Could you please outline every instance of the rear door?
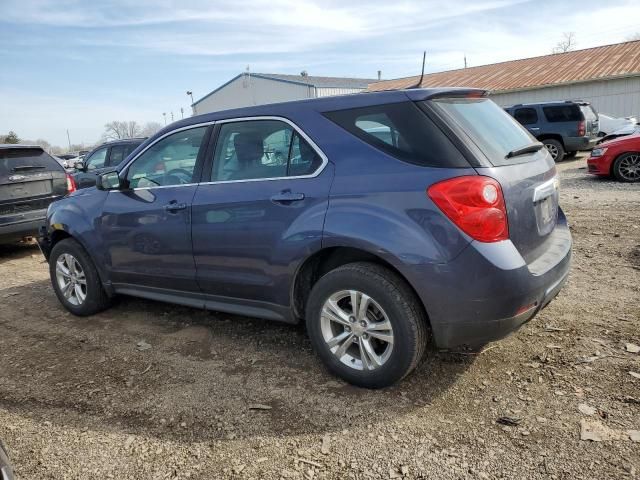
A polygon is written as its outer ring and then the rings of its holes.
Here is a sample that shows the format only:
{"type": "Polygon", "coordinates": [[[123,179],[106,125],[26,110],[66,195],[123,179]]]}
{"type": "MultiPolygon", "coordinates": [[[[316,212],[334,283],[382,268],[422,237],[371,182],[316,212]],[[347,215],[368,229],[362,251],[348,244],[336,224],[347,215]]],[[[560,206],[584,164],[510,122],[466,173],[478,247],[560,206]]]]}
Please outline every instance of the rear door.
{"type": "Polygon", "coordinates": [[[66,176],[63,167],[39,147],[0,147],[0,225],[5,225],[32,220],[36,217],[40,218],[50,203],[66,194],[67,190],[66,176]]]}
{"type": "Polygon", "coordinates": [[[558,186],[554,161],[545,149],[511,157],[508,153],[538,142],[535,139],[493,102],[486,98],[444,98],[429,102],[458,127],[460,134],[465,136],[482,152],[493,166],[475,168],[479,174],[493,177],[501,183],[507,210],[509,226],[509,237],[527,263],[534,261],[548,248],[557,225],[558,217],[558,186]]]}
{"type": "Polygon", "coordinates": [[[536,108],[532,107],[517,107],[514,111],[514,118],[531,133],[535,136],[538,136],[541,132],[540,133],[539,119],[538,114],[536,108]]]}
{"type": "Polygon", "coordinates": [[[314,144],[299,130],[285,120],[266,119],[225,122],[220,125],[212,166],[205,170],[202,178],[210,181],[199,186],[193,202],[193,243],[198,282],[202,290],[209,295],[246,299],[281,305],[289,305],[290,281],[301,260],[320,247],[323,224],[328,203],[328,195],[333,175],[331,165],[314,144]]]}

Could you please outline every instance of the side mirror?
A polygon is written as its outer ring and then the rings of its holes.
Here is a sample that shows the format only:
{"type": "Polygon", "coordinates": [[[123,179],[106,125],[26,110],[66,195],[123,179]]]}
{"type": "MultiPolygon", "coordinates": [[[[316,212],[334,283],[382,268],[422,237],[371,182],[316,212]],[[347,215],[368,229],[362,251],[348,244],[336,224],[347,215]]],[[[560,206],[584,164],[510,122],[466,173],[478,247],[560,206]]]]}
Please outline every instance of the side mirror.
{"type": "Polygon", "coordinates": [[[117,171],[111,171],[98,175],[96,183],[96,187],[100,190],[119,190],[124,185],[120,178],[117,171]]]}
{"type": "Polygon", "coordinates": [[[79,171],[83,171],[83,172],[87,170],[85,163],[82,161],[78,161],[74,163],[74,168],[79,171]]]}

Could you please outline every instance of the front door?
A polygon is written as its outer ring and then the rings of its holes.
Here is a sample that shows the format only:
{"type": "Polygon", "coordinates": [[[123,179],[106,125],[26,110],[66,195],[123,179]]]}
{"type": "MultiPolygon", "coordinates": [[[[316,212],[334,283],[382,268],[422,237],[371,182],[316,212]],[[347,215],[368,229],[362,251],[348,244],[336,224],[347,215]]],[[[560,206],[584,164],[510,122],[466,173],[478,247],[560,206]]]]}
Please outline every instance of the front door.
{"type": "Polygon", "coordinates": [[[191,206],[200,173],[199,169],[209,131],[208,127],[197,127],[168,135],[152,145],[133,161],[121,174],[128,184],[128,188],[117,191],[110,191],[103,207],[100,229],[104,242],[112,281],[116,287],[123,288],[130,286],[147,287],[194,292],[198,291],[191,242],[191,206]]]}
{"type": "Polygon", "coordinates": [[[198,283],[204,292],[213,296],[257,301],[285,306],[289,305],[290,281],[303,258],[320,248],[323,224],[328,202],[328,195],[333,173],[332,165],[289,123],[279,120],[248,120],[220,124],[212,166],[203,173],[203,180],[209,178],[211,182],[199,185],[193,204],[193,241],[198,283]]]}

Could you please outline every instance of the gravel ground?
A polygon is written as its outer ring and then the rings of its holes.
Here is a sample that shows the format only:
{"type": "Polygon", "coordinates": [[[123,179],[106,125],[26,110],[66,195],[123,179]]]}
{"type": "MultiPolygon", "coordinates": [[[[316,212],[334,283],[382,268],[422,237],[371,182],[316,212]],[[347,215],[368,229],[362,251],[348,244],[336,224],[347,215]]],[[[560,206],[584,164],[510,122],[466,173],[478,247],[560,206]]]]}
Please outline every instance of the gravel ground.
{"type": "Polygon", "coordinates": [[[34,246],[0,247],[0,436],[7,444],[20,479],[307,478],[347,479],[386,478],[472,478],[609,479],[640,477],[640,389],[640,356],[631,344],[640,345],[640,184],[626,185],[587,176],[584,157],[560,164],[563,207],[570,221],[575,241],[573,270],[566,288],[546,310],[516,333],[476,354],[430,351],[417,371],[398,385],[382,391],[358,390],[328,375],[312,352],[303,328],[122,297],[110,310],[88,319],[72,317],[62,309],[50,288],[46,264],[34,246]],[[581,422],[586,436],[590,431],[601,441],[581,440],[581,422]]]}

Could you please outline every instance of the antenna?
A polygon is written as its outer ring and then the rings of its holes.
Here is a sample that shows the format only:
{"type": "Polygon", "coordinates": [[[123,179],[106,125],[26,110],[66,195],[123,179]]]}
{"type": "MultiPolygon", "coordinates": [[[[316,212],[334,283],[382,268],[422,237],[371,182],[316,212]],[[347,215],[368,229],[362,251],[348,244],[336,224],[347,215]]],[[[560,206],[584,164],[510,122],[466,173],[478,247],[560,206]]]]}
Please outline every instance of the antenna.
{"type": "Polygon", "coordinates": [[[426,51],[424,51],[423,54],[422,70],[420,78],[417,84],[409,88],[421,88],[422,83],[424,75],[424,72],[426,60],[426,51]]]}

